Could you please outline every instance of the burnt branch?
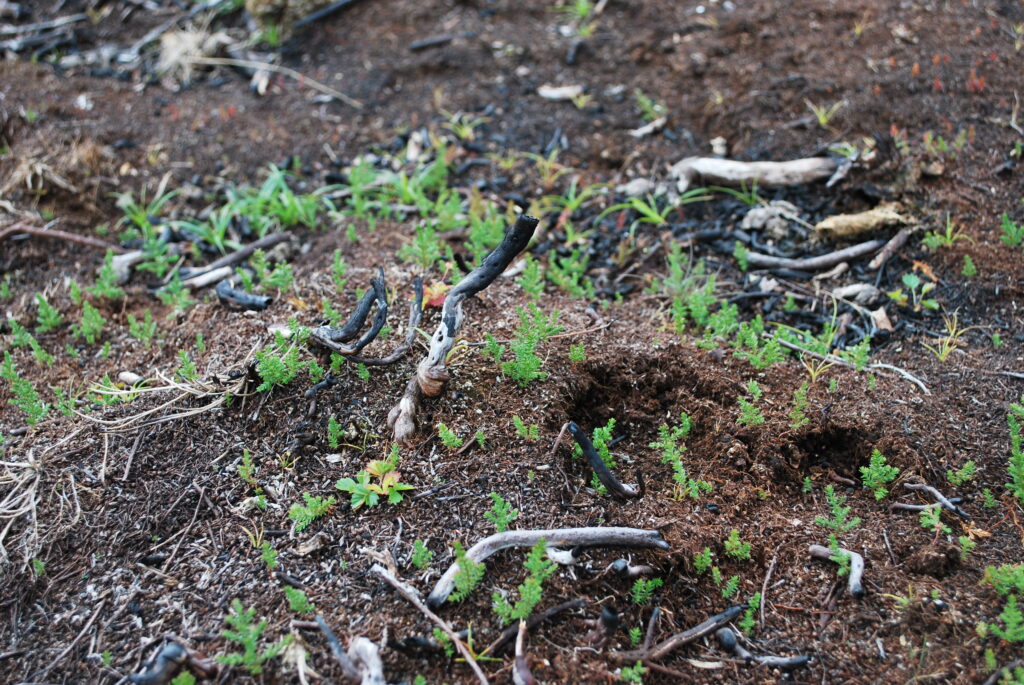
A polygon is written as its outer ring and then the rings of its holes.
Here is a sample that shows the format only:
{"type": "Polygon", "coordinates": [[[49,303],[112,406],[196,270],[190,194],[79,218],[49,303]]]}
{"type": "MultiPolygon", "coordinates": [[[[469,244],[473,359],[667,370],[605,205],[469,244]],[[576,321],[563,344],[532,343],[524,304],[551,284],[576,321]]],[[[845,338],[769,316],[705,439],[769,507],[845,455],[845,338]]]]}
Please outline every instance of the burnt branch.
{"type": "MultiPolygon", "coordinates": [[[[531,615],[527,621],[527,629],[531,630],[551,618],[565,611],[580,608],[586,605],[586,600],[582,598],[575,598],[552,607],[538,614],[531,615]]],[[[518,626],[508,627],[482,654],[498,654],[517,636],[518,626]]]]}
{"type": "Polygon", "coordinates": [[[758,656],[751,653],[740,644],[735,633],[728,627],[724,627],[715,632],[715,636],[721,646],[745,661],[755,663],[784,671],[790,671],[807,665],[810,660],[810,656],[803,655],[791,657],[768,656],[758,656]]]}
{"type": "Polygon", "coordinates": [[[346,679],[353,682],[361,681],[361,677],[358,669],[343,649],[339,640],[333,631],[322,616],[318,614],[316,617],[316,624],[327,641],[333,655],[335,659],[341,667],[346,679]]]}
{"type": "Polygon", "coordinates": [[[345,325],[341,327],[323,326],[318,327],[311,332],[311,339],[319,344],[345,356],[355,355],[375,339],[386,322],[388,310],[384,272],[381,267],[377,278],[371,280],[371,290],[366,293],[345,325]],[[356,337],[364,324],[374,303],[376,303],[377,309],[370,329],[352,346],[343,345],[356,337]]]}
{"type": "MultiPolygon", "coordinates": [[[[849,556],[850,562],[847,585],[850,596],[859,599],[863,597],[865,593],[862,583],[862,578],[864,570],[864,560],[861,554],[839,547],[839,552],[849,556]]],[[[814,544],[808,548],[809,554],[814,558],[829,561],[835,561],[832,548],[814,544]]]]}
{"type": "MultiPolygon", "coordinates": [[[[580,528],[508,531],[491,535],[472,546],[466,553],[466,558],[479,564],[497,552],[510,547],[532,547],[543,538],[549,546],[570,547],[589,547],[600,546],[668,549],[669,545],[662,537],[658,531],[623,527],[586,527],[580,528]]],[[[429,606],[437,608],[442,605],[454,589],[454,580],[459,570],[458,563],[453,563],[435,585],[427,600],[429,606]]]]}
{"type": "Polygon", "coordinates": [[[574,422],[568,422],[568,429],[578,444],[592,469],[600,481],[613,495],[623,499],[630,499],[639,497],[641,493],[638,490],[624,484],[614,475],[597,452],[588,435],[574,422]]]}
{"type": "Polygon", "coordinates": [[[884,246],[885,242],[881,240],[870,240],[846,248],[819,256],[796,259],[776,257],[756,252],[749,252],[747,258],[750,266],[760,268],[781,268],[805,271],[815,271],[829,268],[843,262],[861,257],[875,252],[884,246]]]}
{"type": "Polygon", "coordinates": [[[394,363],[407,354],[414,344],[416,333],[422,318],[422,302],[424,294],[422,280],[418,275],[413,281],[415,300],[410,304],[408,321],[404,341],[389,355],[379,358],[367,358],[355,355],[349,356],[349,361],[371,365],[380,366],[394,363]]]}
{"type": "Polygon", "coordinates": [[[621,662],[631,662],[659,659],[680,647],[693,642],[713,632],[728,623],[741,613],[743,606],[736,605],[721,613],[715,615],[698,625],[676,634],[647,650],[644,649],[614,652],[609,655],[616,661],[621,662]]]}
{"type": "Polygon", "coordinates": [[[965,511],[956,505],[948,498],[935,488],[925,484],[918,484],[904,483],[904,487],[909,490],[915,490],[924,491],[931,495],[933,499],[945,508],[965,519],[971,518],[965,511]]]}
{"type": "Polygon", "coordinates": [[[287,231],[268,235],[212,262],[194,271],[190,270],[180,274],[183,284],[187,285],[189,281],[222,267],[236,265],[246,260],[254,254],[256,250],[268,248],[291,239],[293,235],[287,231]]]}
{"type": "Polygon", "coordinates": [[[470,273],[457,284],[448,294],[443,305],[441,321],[432,338],[429,352],[418,366],[416,376],[409,384],[400,402],[389,413],[388,426],[393,429],[395,441],[408,444],[415,429],[415,414],[423,396],[431,397],[439,395],[450,376],[445,364],[447,355],[453,346],[463,319],[462,302],[486,288],[506,269],[513,260],[529,244],[539,220],[523,214],[507,232],[502,242],[470,273]]]}
{"type": "Polygon", "coordinates": [[[262,311],[272,302],[272,298],[268,296],[253,294],[233,287],[227,278],[217,284],[215,291],[220,301],[226,305],[245,310],[262,311]]]}

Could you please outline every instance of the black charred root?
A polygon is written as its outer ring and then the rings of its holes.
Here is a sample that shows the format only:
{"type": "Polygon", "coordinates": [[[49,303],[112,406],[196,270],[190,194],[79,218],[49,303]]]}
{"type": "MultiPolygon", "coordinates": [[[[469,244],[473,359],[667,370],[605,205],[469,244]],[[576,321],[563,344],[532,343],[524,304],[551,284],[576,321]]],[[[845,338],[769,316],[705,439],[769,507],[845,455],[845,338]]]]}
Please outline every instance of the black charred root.
{"type": "Polygon", "coordinates": [[[413,283],[415,297],[414,301],[410,303],[409,314],[405,338],[401,345],[396,348],[391,354],[380,358],[369,358],[353,355],[349,357],[350,361],[367,365],[379,366],[391,364],[396,362],[407,354],[414,344],[416,333],[422,318],[422,305],[424,294],[422,279],[417,276],[413,283]]]}
{"type": "Polygon", "coordinates": [[[789,657],[783,657],[766,655],[760,656],[752,654],[740,644],[735,633],[729,627],[722,627],[714,634],[720,645],[745,661],[784,671],[791,671],[806,666],[810,660],[810,656],[804,655],[789,657]]]}
{"type": "Polygon", "coordinates": [[[128,676],[126,680],[137,685],[165,685],[171,682],[182,669],[186,667],[204,679],[214,679],[217,674],[217,666],[206,660],[198,658],[182,645],[176,642],[168,642],[161,648],[142,673],[128,676]]]}
{"type": "Polygon", "coordinates": [[[220,301],[230,307],[246,310],[261,311],[267,308],[272,301],[271,297],[263,295],[257,295],[235,288],[230,284],[229,279],[225,279],[217,284],[215,291],[220,301]]]}
{"type": "Polygon", "coordinates": [[[622,483],[611,471],[601,458],[589,437],[575,422],[569,422],[568,429],[581,448],[583,453],[592,469],[600,481],[608,490],[613,495],[623,499],[631,499],[639,497],[642,493],[642,480],[639,488],[635,489],[622,483]]]}

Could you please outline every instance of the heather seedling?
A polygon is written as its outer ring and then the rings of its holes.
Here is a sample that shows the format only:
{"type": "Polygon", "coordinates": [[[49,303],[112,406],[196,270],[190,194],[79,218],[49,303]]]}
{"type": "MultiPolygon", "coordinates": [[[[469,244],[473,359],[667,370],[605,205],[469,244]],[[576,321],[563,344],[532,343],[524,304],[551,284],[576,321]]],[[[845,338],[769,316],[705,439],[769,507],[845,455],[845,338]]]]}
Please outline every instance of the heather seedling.
{"type": "Polygon", "coordinates": [[[518,436],[531,441],[535,441],[539,439],[539,426],[535,424],[526,425],[518,415],[514,415],[512,421],[518,436]]]}
{"type": "Polygon", "coordinates": [[[809,386],[805,381],[793,394],[794,405],[790,415],[791,422],[790,428],[795,431],[810,423],[806,413],[809,407],[809,402],[807,397],[809,386]]]}
{"type": "Polygon", "coordinates": [[[12,398],[8,402],[26,414],[26,421],[30,426],[34,426],[45,417],[49,410],[49,405],[42,402],[37,392],[31,382],[20,377],[9,352],[4,351],[4,360],[0,368],[0,377],[9,383],[12,398]]]}
{"type": "Polygon", "coordinates": [[[737,560],[750,560],[751,543],[742,541],[740,537],[737,529],[732,529],[728,537],[724,542],[725,549],[727,554],[737,560]]]}
{"type": "Polygon", "coordinates": [[[434,627],[432,634],[434,638],[450,660],[455,655],[455,647],[447,633],[439,627],[434,627]]]}
{"type": "Polygon", "coordinates": [[[300,614],[306,614],[313,613],[316,609],[315,605],[311,602],[302,590],[285,585],[283,589],[291,610],[300,614]]]}
{"type": "Polygon", "coordinates": [[[114,255],[113,251],[108,250],[106,254],[96,282],[92,287],[86,288],[87,292],[92,295],[104,299],[118,299],[124,297],[125,293],[117,284],[117,276],[112,263],[114,255]]]}
{"type": "Polygon", "coordinates": [[[876,500],[881,500],[890,492],[883,486],[895,479],[899,472],[898,468],[888,465],[884,456],[876,448],[872,453],[868,467],[860,467],[863,484],[873,491],[876,500]]]}
{"type": "Polygon", "coordinates": [[[328,420],[328,443],[331,449],[338,449],[344,436],[344,430],[341,424],[336,420],[334,416],[330,416],[328,420]]]}
{"type": "Polygon", "coordinates": [[[587,357],[584,344],[580,343],[581,344],[575,344],[570,346],[569,354],[568,356],[571,363],[582,363],[586,361],[587,357]]]}
{"type": "Polygon", "coordinates": [[[737,261],[737,263],[741,271],[747,271],[749,266],[748,257],[749,259],[749,250],[742,242],[737,240],[734,244],[734,248],[732,254],[737,261]]]}
{"type": "Polygon", "coordinates": [[[631,646],[635,647],[639,644],[643,634],[642,628],[636,626],[629,628],[628,634],[628,638],[631,646]]]}
{"type": "Polygon", "coordinates": [[[755,593],[748,601],[743,617],[738,624],[742,631],[748,636],[752,633],[755,623],[754,617],[760,607],[761,593],[755,593]]]}
{"type": "Polygon", "coordinates": [[[950,527],[941,522],[941,516],[942,510],[940,505],[936,504],[928,507],[920,512],[919,517],[921,526],[927,530],[935,531],[936,535],[943,534],[948,534],[952,532],[950,527]]]}
{"type": "Polygon", "coordinates": [[[305,504],[294,504],[289,510],[289,516],[295,523],[295,528],[296,532],[300,532],[318,518],[327,514],[334,505],[335,501],[334,497],[322,498],[324,497],[314,496],[307,492],[303,492],[303,497],[305,504]]]}
{"type": "Polygon", "coordinates": [[[541,602],[543,582],[557,571],[556,563],[546,558],[546,543],[545,539],[540,539],[532,548],[524,564],[528,574],[524,582],[518,586],[519,597],[514,606],[509,603],[505,596],[498,592],[494,592],[492,596],[492,605],[495,612],[500,618],[503,624],[507,624],[515,620],[524,620],[530,617],[534,609],[541,602]]]}
{"type": "Polygon", "coordinates": [[[637,106],[640,110],[643,121],[647,122],[651,122],[663,116],[667,113],[667,108],[664,104],[649,97],[640,89],[635,89],[634,95],[637,106]]]}
{"type": "Polygon", "coordinates": [[[63,323],[63,319],[60,314],[47,300],[42,294],[38,293],[34,296],[37,304],[37,323],[36,332],[45,333],[55,329],[63,323]]]}
{"type": "Polygon", "coordinates": [[[179,350],[177,357],[179,361],[179,367],[175,373],[176,377],[183,381],[188,382],[195,381],[198,375],[197,368],[186,350],[179,350]]]}
{"type": "Polygon", "coordinates": [[[645,605],[649,603],[653,596],[654,591],[663,586],[663,580],[659,578],[648,579],[638,578],[634,583],[632,590],[632,598],[635,604],[640,605],[645,605]]]}
{"type": "Polygon", "coordinates": [[[236,598],[231,605],[231,613],[224,618],[232,630],[224,630],[222,634],[225,639],[242,647],[242,652],[217,657],[218,662],[231,666],[242,666],[252,675],[259,675],[262,671],[264,663],[279,656],[291,641],[291,636],[287,636],[272,646],[259,650],[260,641],[267,624],[266,619],[254,624],[255,609],[247,609],[236,598]]]}
{"type": "Polygon", "coordinates": [[[801,491],[805,494],[812,492],[813,488],[813,484],[811,479],[809,476],[805,476],[802,484],[801,491]]]}
{"type": "Polygon", "coordinates": [[[72,330],[75,336],[80,338],[84,338],[88,344],[94,344],[99,337],[106,322],[97,309],[88,302],[84,302],[81,323],[73,326],[72,330]]]}
{"type": "Polygon", "coordinates": [[[536,301],[543,294],[544,284],[544,275],[542,274],[539,262],[529,255],[526,255],[525,260],[526,260],[524,269],[518,282],[528,297],[532,300],[536,301]]]}
{"type": "MultiPolygon", "coordinates": [[[[561,331],[562,327],[557,324],[558,312],[554,311],[547,317],[541,310],[531,303],[527,309],[519,308],[521,326],[517,329],[516,336],[509,346],[514,358],[500,364],[501,371],[518,382],[520,386],[524,387],[534,380],[544,380],[547,376],[546,372],[541,371],[542,360],[535,353],[539,344],[561,331]]],[[[496,360],[504,355],[505,346],[496,346],[501,351],[496,355],[496,360]]]]}
{"type": "Polygon", "coordinates": [[[518,510],[512,508],[510,504],[503,498],[498,493],[492,492],[490,496],[493,502],[491,509],[483,514],[485,518],[494,524],[497,532],[503,532],[508,530],[509,524],[519,516],[518,510]]]}
{"type": "Polygon", "coordinates": [[[711,492],[712,486],[705,481],[690,478],[682,462],[681,456],[686,449],[683,443],[691,428],[691,420],[684,412],[680,414],[679,425],[671,429],[666,425],[659,427],[659,439],[648,446],[662,450],[662,463],[670,464],[673,471],[673,497],[677,502],[687,497],[697,500],[702,492],[711,492]]]}
{"type": "Polygon", "coordinates": [[[1007,418],[1011,442],[1011,456],[1009,462],[1008,470],[1011,480],[1005,487],[1024,505],[1024,447],[1022,447],[1022,436],[1021,423],[1024,419],[1024,405],[1017,403],[1010,403],[1009,411],[1007,418]]]}
{"type": "Polygon", "coordinates": [[[649,670],[638,660],[633,666],[624,666],[620,671],[620,679],[625,682],[634,683],[638,685],[642,685],[643,681],[643,677],[649,670]]]}
{"type": "Polygon", "coordinates": [[[1002,213],[1001,233],[1000,240],[1008,246],[1013,247],[1021,246],[1024,242],[1024,222],[1018,224],[1010,219],[1008,213],[1002,213]]]}
{"type": "Polygon", "coordinates": [[[705,547],[703,551],[694,555],[693,560],[695,569],[698,574],[702,574],[706,572],[711,568],[712,554],[709,547],[705,547]]]}
{"type": "Polygon", "coordinates": [[[829,559],[838,565],[837,576],[842,577],[848,575],[850,571],[851,555],[840,547],[838,539],[834,533],[829,533],[829,549],[831,553],[829,559]]]}
{"type": "Polygon", "coordinates": [[[722,598],[729,599],[738,591],[740,579],[738,575],[732,575],[722,588],[721,592],[722,598]]]}
{"type": "Polygon", "coordinates": [[[463,443],[462,438],[457,435],[452,431],[443,423],[438,423],[437,426],[438,435],[443,445],[449,449],[455,449],[461,447],[463,443]]]}
{"type": "Polygon", "coordinates": [[[277,566],[277,552],[273,548],[269,541],[264,541],[261,545],[261,554],[260,559],[266,565],[268,570],[271,571],[275,570],[277,566]]]}
{"type": "Polygon", "coordinates": [[[756,381],[751,380],[747,387],[747,391],[753,400],[753,403],[741,396],[736,399],[740,407],[740,415],[737,420],[738,425],[753,426],[762,425],[766,422],[760,410],[755,403],[761,398],[762,393],[756,381]]]}
{"type": "Polygon", "coordinates": [[[990,489],[986,488],[982,490],[983,500],[983,508],[994,508],[998,507],[998,501],[993,494],[990,489]]]}
{"type": "Polygon", "coordinates": [[[947,480],[954,486],[959,486],[969,481],[976,475],[977,471],[976,465],[973,460],[968,460],[961,468],[955,471],[951,470],[946,470],[947,480]]]}
{"type": "Polygon", "coordinates": [[[130,335],[141,342],[144,348],[148,350],[155,339],[157,326],[153,319],[151,311],[146,309],[141,321],[136,319],[132,314],[128,314],[129,330],[130,335]]]}
{"type": "Polygon", "coordinates": [[[961,562],[966,562],[969,556],[974,550],[976,546],[976,542],[972,540],[969,536],[964,535],[957,538],[960,546],[960,554],[959,554],[961,562]]]}
{"type": "Polygon", "coordinates": [[[711,571],[711,575],[713,584],[717,587],[721,586],[722,582],[722,576],[720,568],[717,566],[712,566],[711,571]]]}
{"type": "Polygon", "coordinates": [[[956,224],[952,222],[950,214],[947,213],[944,232],[927,232],[922,241],[926,247],[933,251],[937,250],[941,247],[952,248],[958,240],[965,240],[973,243],[970,237],[961,232],[956,229],[956,224]]]}
{"type": "Polygon", "coordinates": [[[460,542],[456,541],[453,545],[458,571],[453,580],[455,589],[449,597],[449,602],[459,602],[467,597],[483,578],[486,568],[484,564],[475,562],[467,556],[460,542]]]}
{"type": "Polygon", "coordinates": [[[815,518],[815,523],[822,526],[838,532],[846,532],[854,528],[860,524],[861,520],[858,516],[848,520],[848,517],[851,510],[851,506],[844,506],[847,497],[836,494],[832,485],[826,485],[824,492],[832,515],[829,519],[819,516],[815,518]]]}
{"type": "Polygon", "coordinates": [[[432,551],[427,547],[423,540],[417,539],[413,545],[413,551],[411,557],[411,561],[416,568],[423,570],[429,565],[434,555],[432,551]]]}
{"type": "Polygon", "coordinates": [[[548,266],[545,273],[546,279],[567,294],[573,297],[583,298],[594,297],[593,284],[584,278],[589,265],[589,255],[582,253],[580,249],[574,249],[568,256],[559,257],[553,249],[548,255],[548,266]]]}
{"type": "Polygon", "coordinates": [[[474,434],[473,439],[477,444],[480,449],[485,449],[486,445],[486,435],[482,429],[480,429],[474,434]]]}
{"type": "Polygon", "coordinates": [[[978,271],[976,266],[970,256],[965,254],[963,257],[963,264],[961,270],[961,274],[966,278],[971,278],[977,275],[978,271]]]}

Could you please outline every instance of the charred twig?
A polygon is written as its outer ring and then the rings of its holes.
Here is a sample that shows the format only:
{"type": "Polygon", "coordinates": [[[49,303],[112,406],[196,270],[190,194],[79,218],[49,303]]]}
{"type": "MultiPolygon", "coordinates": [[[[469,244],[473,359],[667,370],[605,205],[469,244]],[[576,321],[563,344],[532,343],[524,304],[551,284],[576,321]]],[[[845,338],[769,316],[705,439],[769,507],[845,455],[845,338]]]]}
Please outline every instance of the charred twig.
{"type": "MultiPolygon", "coordinates": [[[[575,598],[550,608],[538,614],[531,615],[527,621],[527,629],[531,630],[551,618],[563,612],[585,606],[587,601],[583,598],[575,598]]],[[[518,626],[513,626],[506,629],[482,654],[499,654],[516,635],[518,630],[518,626]]]]}
{"type": "Polygon", "coordinates": [[[359,0],[339,0],[327,6],[313,12],[296,21],[293,25],[294,28],[299,28],[308,24],[318,21],[346,8],[359,0]]]}
{"type": "MultiPolygon", "coordinates": [[[[862,598],[865,593],[862,583],[862,579],[864,568],[864,560],[861,554],[839,547],[839,553],[849,556],[849,570],[847,584],[849,594],[856,599],[862,598]]],[[[839,563],[833,557],[833,549],[817,544],[809,546],[808,551],[813,558],[839,563]]]]}
{"type": "MultiPolygon", "coordinates": [[[[667,549],[669,545],[662,537],[658,531],[623,527],[585,527],[560,529],[506,531],[489,536],[472,546],[466,553],[466,558],[479,564],[498,551],[511,547],[531,547],[543,538],[548,545],[561,547],[614,546],[667,549]]],[[[433,608],[440,607],[454,589],[454,579],[459,570],[458,563],[453,563],[435,585],[426,602],[433,608]]]]}
{"type": "Polygon", "coordinates": [[[432,338],[429,353],[420,363],[415,377],[411,379],[400,402],[389,413],[388,426],[393,429],[396,442],[409,443],[415,430],[415,417],[418,406],[423,396],[431,397],[439,395],[450,376],[445,364],[447,356],[453,345],[463,319],[462,304],[463,300],[476,294],[492,283],[527,245],[532,237],[538,223],[537,219],[522,214],[506,234],[502,242],[469,274],[458,283],[448,294],[443,305],[441,321],[432,338]]]}
{"type": "Polygon", "coordinates": [[[417,52],[446,45],[456,39],[461,38],[472,38],[476,37],[476,33],[471,31],[455,34],[446,34],[432,37],[416,41],[408,46],[411,52],[417,52]]]}
{"type": "Polygon", "coordinates": [[[17,222],[0,230],[0,243],[16,235],[25,234],[37,237],[50,238],[111,251],[117,254],[125,253],[124,249],[119,246],[88,236],[79,235],[60,230],[49,228],[55,221],[44,227],[32,226],[24,222],[17,222]]]}
{"type": "Polygon", "coordinates": [[[343,649],[338,638],[322,616],[318,614],[316,617],[316,624],[327,641],[333,655],[335,659],[341,667],[345,677],[350,681],[357,682],[361,680],[359,671],[343,649]]]}
{"type": "Polygon", "coordinates": [[[386,321],[388,310],[388,304],[386,294],[386,283],[382,267],[377,278],[371,280],[372,288],[364,296],[344,327],[321,326],[313,330],[310,337],[319,344],[345,356],[356,354],[376,338],[386,321]],[[354,338],[365,322],[373,302],[377,304],[377,310],[370,328],[364,336],[352,346],[346,346],[342,344],[354,338]]]}
{"type": "Polygon", "coordinates": [[[221,281],[216,287],[215,291],[220,301],[225,304],[234,307],[245,310],[262,311],[272,302],[272,298],[268,296],[254,294],[235,288],[231,285],[230,281],[226,279],[221,281]]]}
{"type": "Polygon", "coordinates": [[[729,627],[723,627],[716,631],[715,636],[722,647],[734,653],[738,658],[784,671],[788,671],[803,667],[810,661],[810,656],[805,655],[790,657],[768,656],[756,656],[740,645],[736,635],[729,627]]]}
{"type": "Polygon", "coordinates": [[[808,271],[815,271],[829,268],[842,262],[858,258],[873,253],[884,245],[884,241],[878,240],[869,240],[837,251],[814,257],[795,259],[775,257],[756,252],[748,252],[747,258],[750,266],[762,268],[781,268],[808,271]]]}
{"type": "Polygon", "coordinates": [[[293,235],[289,232],[281,232],[268,235],[214,261],[194,271],[190,270],[181,272],[182,284],[186,285],[190,281],[222,267],[235,265],[243,262],[253,255],[256,250],[266,249],[278,244],[292,239],[293,235]]]}
{"type": "Polygon", "coordinates": [[[404,598],[411,603],[422,613],[442,630],[451,640],[479,680],[484,685],[488,685],[488,680],[462,641],[447,622],[440,618],[423,603],[415,590],[399,580],[380,564],[375,563],[370,569],[370,573],[377,575],[390,585],[404,598]]]}
{"type": "Polygon", "coordinates": [[[166,643],[154,657],[142,673],[128,676],[127,680],[137,685],[166,685],[171,682],[183,667],[187,667],[204,679],[215,679],[218,671],[217,665],[207,660],[199,658],[188,649],[177,642],[171,641],[166,643]]]}
{"type": "Polygon", "coordinates": [[[655,607],[649,619],[644,641],[641,648],[644,651],[648,651],[653,640],[658,619],[660,616],[661,611],[660,607],[655,607]]]}
{"type": "Polygon", "coordinates": [[[903,228],[898,232],[888,241],[877,255],[869,262],[868,267],[871,270],[877,270],[883,265],[899,250],[905,245],[909,238],[915,231],[916,227],[908,226],[903,228]]]}
{"type": "Polygon", "coordinates": [[[633,650],[613,652],[609,655],[616,661],[621,662],[632,662],[658,659],[680,647],[693,642],[715,631],[735,618],[742,610],[742,606],[736,605],[721,613],[715,615],[698,625],[676,634],[648,649],[633,650]]]}
{"type": "Polygon", "coordinates": [[[918,484],[904,483],[904,487],[909,490],[915,490],[924,491],[931,495],[933,499],[945,508],[948,509],[962,518],[969,519],[970,517],[964,510],[957,506],[939,491],[934,487],[924,484],[918,484]]]}
{"type": "Polygon", "coordinates": [[[595,474],[601,482],[613,495],[625,499],[637,498],[641,494],[638,490],[624,484],[614,475],[598,453],[589,437],[575,422],[570,421],[567,428],[579,445],[583,453],[595,474]]]}
{"type": "Polygon", "coordinates": [[[389,355],[379,358],[367,358],[355,355],[349,357],[350,362],[378,366],[391,364],[398,361],[412,348],[422,316],[422,303],[424,292],[421,278],[417,275],[413,282],[415,297],[414,301],[410,304],[409,317],[404,341],[389,355]]]}

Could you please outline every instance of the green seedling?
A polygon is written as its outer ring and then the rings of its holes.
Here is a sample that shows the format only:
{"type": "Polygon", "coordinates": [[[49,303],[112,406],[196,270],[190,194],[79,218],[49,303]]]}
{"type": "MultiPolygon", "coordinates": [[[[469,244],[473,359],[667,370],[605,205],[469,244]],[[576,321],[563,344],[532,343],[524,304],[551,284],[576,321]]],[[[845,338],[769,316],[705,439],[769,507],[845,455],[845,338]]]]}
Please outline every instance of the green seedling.
{"type": "Polygon", "coordinates": [[[493,503],[491,509],[484,514],[485,518],[493,523],[497,532],[503,532],[508,530],[509,526],[519,515],[519,511],[512,508],[510,504],[497,493],[493,492],[489,494],[493,503]]]}
{"type": "Polygon", "coordinates": [[[888,465],[885,456],[876,448],[872,453],[868,467],[860,467],[860,471],[864,485],[873,491],[876,500],[881,500],[890,492],[883,486],[894,480],[900,472],[898,468],[888,465]]]}
{"type": "Polygon", "coordinates": [[[492,593],[492,605],[495,612],[499,617],[503,625],[516,621],[528,619],[542,599],[543,582],[557,571],[556,563],[546,558],[546,542],[542,537],[532,548],[524,564],[528,575],[524,582],[518,586],[519,598],[513,606],[504,595],[498,592],[492,593]]]}

